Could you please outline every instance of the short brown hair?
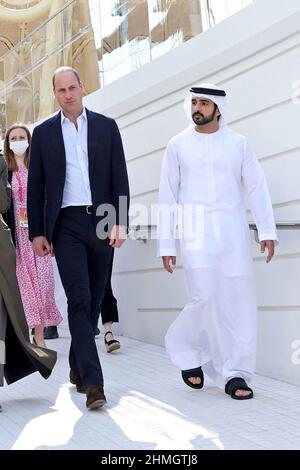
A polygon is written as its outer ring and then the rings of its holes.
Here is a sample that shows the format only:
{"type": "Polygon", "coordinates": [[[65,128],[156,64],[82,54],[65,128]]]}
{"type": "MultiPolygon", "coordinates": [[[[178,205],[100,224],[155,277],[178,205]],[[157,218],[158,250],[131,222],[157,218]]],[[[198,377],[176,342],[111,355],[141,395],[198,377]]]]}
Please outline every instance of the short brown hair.
{"type": "Polygon", "coordinates": [[[65,72],[72,72],[75,76],[79,84],[81,83],[81,81],[78,73],[77,70],[71,67],[67,66],[62,66],[55,70],[55,71],[52,77],[52,82],[53,90],[55,90],[55,78],[58,73],[65,72]]]}
{"type": "Polygon", "coordinates": [[[13,172],[18,171],[18,167],[13,151],[10,149],[9,144],[9,136],[12,130],[20,128],[26,131],[29,146],[26,151],[26,154],[24,160],[25,167],[28,169],[29,168],[30,152],[31,134],[29,130],[24,124],[20,123],[15,123],[7,130],[4,141],[3,150],[3,154],[6,161],[7,162],[8,170],[13,172]]]}

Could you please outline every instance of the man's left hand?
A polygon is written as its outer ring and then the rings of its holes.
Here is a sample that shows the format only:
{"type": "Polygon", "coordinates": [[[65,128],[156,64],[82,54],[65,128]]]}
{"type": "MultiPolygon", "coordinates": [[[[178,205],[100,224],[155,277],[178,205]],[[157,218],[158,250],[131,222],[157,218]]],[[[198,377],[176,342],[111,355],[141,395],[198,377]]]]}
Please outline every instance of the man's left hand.
{"type": "Polygon", "coordinates": [[[125,227],[121,225],[114,225],[111,232],[109,245],[113,247],[114,248],[120,248],[127,238],[125,227]]]}
{"type": "Polygon", "coordinates": [[[273,257],[275,250],[275,244],[273,240],[265,240],[260,242],[261,249],[261,253],[264,253],[266,248],[267,248],[268,252],[268,256],[267,257],[266,262],[269,263],[273,257]]]}

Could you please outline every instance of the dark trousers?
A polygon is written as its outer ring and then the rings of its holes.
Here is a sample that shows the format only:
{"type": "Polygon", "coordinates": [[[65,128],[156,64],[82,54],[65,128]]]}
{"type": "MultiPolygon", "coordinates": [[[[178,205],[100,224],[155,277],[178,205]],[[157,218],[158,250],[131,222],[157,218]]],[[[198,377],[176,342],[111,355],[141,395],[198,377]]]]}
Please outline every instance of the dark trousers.
{"type": "Polygon", "coordinates": [[[71,338],[71,343],[69,357],[70,368],[80,374],[83,385],[103,384],[103,377],[95,341],[94,332],[97,325],[99,306],[102,300],[107,280],[112,251],[108,240],[99,240],[96,236],[95,227],[93,223],[92,216],[80,208],[70,207],[61,210],[56,226],[53,241],[53,245],[58,268],[68,303],[68,319],[71,338]]]}
{"type": "Polygon", "coordinates": [[[100,308],[102,323],[103,324],[107,322],[119,322],[118,315],[117,301],[113,293],[111,284],[111,280],[113,265],[114,251],[113,249],[112,253],[107,281],[104,294],[100,308]]]}

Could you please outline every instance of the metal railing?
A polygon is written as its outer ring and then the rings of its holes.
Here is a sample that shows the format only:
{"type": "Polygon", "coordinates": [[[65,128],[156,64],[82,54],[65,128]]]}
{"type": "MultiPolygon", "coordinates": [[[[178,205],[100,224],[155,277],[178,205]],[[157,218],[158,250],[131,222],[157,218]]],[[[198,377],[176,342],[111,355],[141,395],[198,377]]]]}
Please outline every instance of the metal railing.
{"type": "MultiPolygon", "coordinates": [[[[276,229],[279,230],[300,230],[300,222],[279,222],[281,223],[276,223],[276,229]]],[[[256,225],[252,223],[249,224],[249,229],[253,231],[254,231],[255,239],[256,242],[259,243],[258,232],[256,225]]]]}
{"type": "MultiPolygon", "coordinates": [[[[129,227],[129,238],[147,243],[148,240],[151,239],[151,234],[157,227],[153,225],[136,225],[129,227]]],[[[276,224],[276,230],[300,230],[300,222],[280,222],[276,224]]],[[[257,226],[253,223],[249,223],[249,229],[254,232],[255,240],[258,244],[259,243],[257,226]]]]}

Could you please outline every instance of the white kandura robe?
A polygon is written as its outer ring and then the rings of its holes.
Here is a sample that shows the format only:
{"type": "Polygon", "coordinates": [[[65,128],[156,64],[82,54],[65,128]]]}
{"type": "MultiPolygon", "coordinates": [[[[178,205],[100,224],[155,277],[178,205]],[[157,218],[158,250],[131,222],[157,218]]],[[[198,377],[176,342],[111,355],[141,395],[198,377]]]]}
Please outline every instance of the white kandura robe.
{"type": "MultiPolygon", "coordinates": [[[[158,203],[172,206],[177,203],[179,207],[188,204],[200,204],[203,208],[202,215],[189,207],[183,212],[201,219],[201,230],[198,226],[196,241],[190,238],[191,224],[184,224],[181,245],[181,253],[189,301],[167,332],[165,340],[167,352],[176,366],[183,370],[199,367],[213,379],[217,385],[222,386],[231,378],[239,376],[249,381],[254,374],[256,355],[256,326],[257,312],[250,246],[250,236],[244,201],[246,189],[260,240],[277,240],[272,207],[263,171],[244,137],[236,133],[228,127],[221,127],[217,132],[209,134],[199,133],[191,126],[170,140],[163,161],[158,203]]],[[[172,219],[166,234],[163,227],[166,217],[158,213],[158,256],[175,256],[176,252],[172,219]]]]}

